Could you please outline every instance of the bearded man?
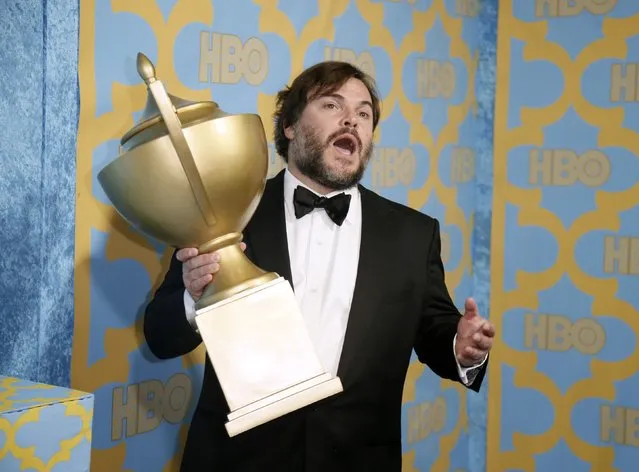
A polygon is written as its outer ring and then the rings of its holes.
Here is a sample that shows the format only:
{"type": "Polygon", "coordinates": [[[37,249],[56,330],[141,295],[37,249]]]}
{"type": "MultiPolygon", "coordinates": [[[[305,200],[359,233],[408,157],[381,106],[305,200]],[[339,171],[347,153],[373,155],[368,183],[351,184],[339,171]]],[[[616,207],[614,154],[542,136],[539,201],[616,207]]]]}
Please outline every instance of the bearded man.
{"type": "MultiPolygon", "coordinates": [[[[473,391],[480,390],[495,332],[491,323],[479,315],[475,301],[467,299],[463,315],[456,309],[447,290],[442,260],[439,221],[415,210],[383,198],[360,184],[373,149],[373,133],[380,119],[380,101],[373,78],[346,62],[326,61],[308,68],[277,96],[274,139],[277,151],[288,166],[267,183],[260,205],[243,233],[246,255],[263,270],[276,272],[290,282],[315,348],[325,370],[341,378],[343,392],[230,438],[225,429],[229,409],[210,361],[206,360],[202,391],[190,426],[181,471],[312,472],[401,472],[401,402],[406,373],[412,352],[438,376],[460,382],[473,391]]],[[[196,248],[181,248],[175,252],[165,278],[145,311],[144,332],[151,351],[161,359],[173,358],[191,352],[203,341],[192,326],[194,305],[224,263],[218,254],[199,254],[196,248]]]]}

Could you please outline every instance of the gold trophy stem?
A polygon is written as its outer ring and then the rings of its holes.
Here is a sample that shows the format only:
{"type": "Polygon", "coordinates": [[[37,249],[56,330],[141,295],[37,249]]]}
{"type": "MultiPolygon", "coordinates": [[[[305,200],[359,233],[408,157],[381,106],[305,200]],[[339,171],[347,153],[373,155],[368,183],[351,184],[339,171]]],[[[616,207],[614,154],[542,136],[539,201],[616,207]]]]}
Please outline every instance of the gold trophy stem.
{"type": "Polygon", "coordinates": [[[196,311],[214,304],[220,301],[231,297],[241,292],[269,282],[280,277],[277,273],[264,271],[250,261],[240,246],[242,239],[242,233],[230,233],[199,246],[200,253],[218,252],[221,258],[220,269],[215,276],[214,281],[207,286],[203,294],[195,306],[196,311]]]}

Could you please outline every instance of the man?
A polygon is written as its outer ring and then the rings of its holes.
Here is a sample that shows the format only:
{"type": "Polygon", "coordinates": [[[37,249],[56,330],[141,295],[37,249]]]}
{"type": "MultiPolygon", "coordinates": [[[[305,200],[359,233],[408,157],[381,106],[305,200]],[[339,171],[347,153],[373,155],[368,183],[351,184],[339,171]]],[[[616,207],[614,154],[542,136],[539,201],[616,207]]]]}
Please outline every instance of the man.
{"type": "MultiPolygon", "coordinates": [[[[308,69],[277,97],[275,145],[288,167],[268,182],[261,202],[244,233],[246,255],[262,269],[279,273],[291,283],[311,337],[324,367],[341,379],[345,391],[229,439],[224,427],[228,407],[208,357],[200,400],[194,414],[182,462],[182,471],[348,472],[367,471],[401,471],[401,402],[406,373],[412,351],[440,377],[459,381],[476,391],[480,388],[494,334],[493,325],[479,316],[475,302],[467,299],[463,316],[457,311],[447,291],[441,259],[439,225],[435,219],[381,197],[359,185],[372,151],[372,137],[380,116],[379,100],[373,80],[354,66],[341,62],[323,62],[308,69]]],[[[144,330],[150,349],[161,359],[182,355],[197,347],[201,340],[191,326],[193,305],[224,263],[217,254],[198,255],[195,248],[183,248],[175,252],[169,271],[146,311],[144,330]]]]}

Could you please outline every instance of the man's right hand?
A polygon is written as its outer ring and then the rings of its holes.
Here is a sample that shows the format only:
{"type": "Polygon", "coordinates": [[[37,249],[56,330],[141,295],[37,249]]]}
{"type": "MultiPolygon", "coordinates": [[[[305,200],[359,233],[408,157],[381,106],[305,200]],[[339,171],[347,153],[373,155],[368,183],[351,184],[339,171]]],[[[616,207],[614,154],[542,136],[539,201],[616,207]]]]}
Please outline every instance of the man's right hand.
{"type": "MultiPolygon", "coordinates": [[[[207,285],[214,280],[216,275],[220,268],[220,264],[221,258],[218,252],[199,254],[198,248],[182,248],[176,252],[176,258],[182,263],[183,273],[183,284],[195,302],[201,297],[207,285]]],[[[243,251],[246,249],[246,245],[242,242],[240,245],[243,251]]]]}

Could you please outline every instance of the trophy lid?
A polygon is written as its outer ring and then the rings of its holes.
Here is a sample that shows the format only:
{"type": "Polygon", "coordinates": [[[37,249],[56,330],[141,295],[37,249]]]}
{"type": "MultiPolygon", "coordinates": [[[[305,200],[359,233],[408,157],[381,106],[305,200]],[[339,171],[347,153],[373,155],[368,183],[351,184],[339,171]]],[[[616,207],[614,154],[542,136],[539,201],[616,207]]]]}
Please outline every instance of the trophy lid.
{"type": "MultiPolygon", "coordinates": [[[[140,118],[133,128],[124,134],[120,142],[121,146],[128,150],[152,140],[169,134],[160,110],[154,97],[148,92],[145,108],[140,118]]],[[[220,109],[217,103],[213,101],[191,101],[166,93],[183,128],[205,121],[229,115],[220,109]]],[[[143,53],[138,53],[137,60],[138,73],[148,84],[156,80],[155,69],[150,60],[143,53]]]]}

